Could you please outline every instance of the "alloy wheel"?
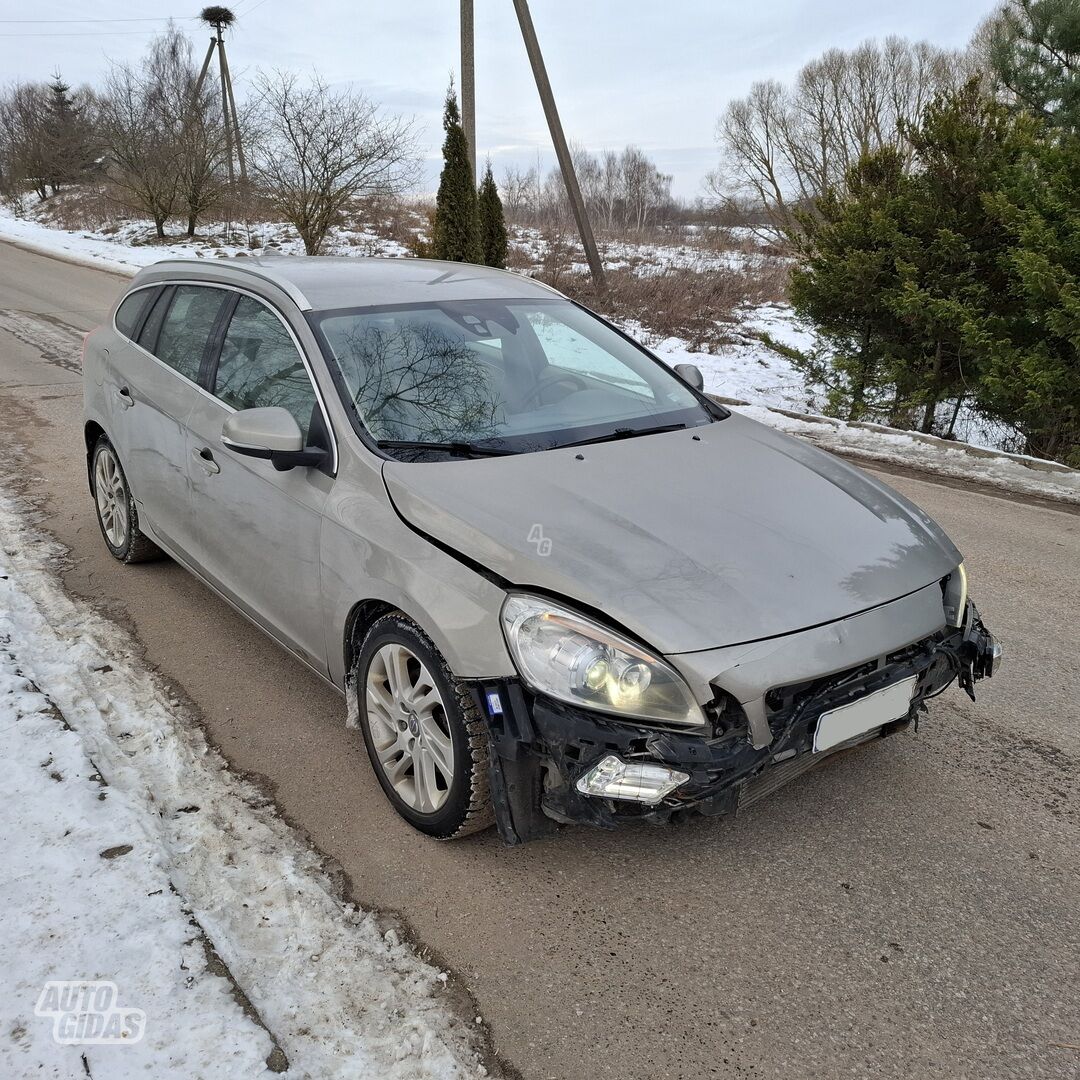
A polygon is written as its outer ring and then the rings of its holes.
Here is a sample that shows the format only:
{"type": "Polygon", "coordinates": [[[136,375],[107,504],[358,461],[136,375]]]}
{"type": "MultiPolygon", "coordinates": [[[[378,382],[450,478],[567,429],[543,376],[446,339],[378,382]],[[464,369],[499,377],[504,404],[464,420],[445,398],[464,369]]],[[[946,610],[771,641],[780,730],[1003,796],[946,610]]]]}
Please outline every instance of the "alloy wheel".
{"type": "Polygon", "coordinates": [[[129,524],[127,489],[118,461],[111,447],[104,446],[97,455],[95,465],[95,494],[98,513],[102,529],[110,544],[117,549],[122,549],[127,539],[129,524]]]}
{"type": "Polygon", "coordinates": [[[426,666],[410,649],[398,643],[390,643],[381,647],[372,658],[367,671],[365,693],[368,727],[378,763],[390,785],[408,806],[421,813],[434,813],[442,807],[450,793],[454,776],[453,738],[440,691],[426,666]]]}

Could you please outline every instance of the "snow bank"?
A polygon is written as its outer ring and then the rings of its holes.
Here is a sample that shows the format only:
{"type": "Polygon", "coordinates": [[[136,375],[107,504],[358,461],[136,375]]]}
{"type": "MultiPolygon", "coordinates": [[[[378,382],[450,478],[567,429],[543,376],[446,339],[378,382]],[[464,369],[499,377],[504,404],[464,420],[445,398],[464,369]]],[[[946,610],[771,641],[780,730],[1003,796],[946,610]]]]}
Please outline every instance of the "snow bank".
{"type": "Polygon", "coordinates": [[[470,1028],[455,1018],[446,999],[447,975],[422,961],[371,915],[339,900],[318,856],[251,785],[235,776],[151,673],[133,656],[125,633],[66,594],[50,567],[60,552],[31,530],[13,500],[0,494],[0,752],[6,765],[0,781],[0,809],[5,845],[0,914],[0,1076],[235,1078],[269,1075],[267,1063],[303,1077],[356,1076],[410,1080],[483,1075],[470,1028]],[[34,1014],[45,981],[110,980],[117,985],[119,1006],[145,1012],[145,1035],[126,1045],[61,1045],[53,1040],[52,1019],[34,1014]]]}
{"type": "Polygon", "coordinates": [[[961,480],[971,481],[1010,492],[1020,492],[1080,505],[1080,472],[1053,462],[981,448],[914,432],[907,432],[868,423],[850,423],[823,416],[799,415],[755,405],[729,405],[755,420],[812,442],[830,451],[922,470],[961,480]]]}

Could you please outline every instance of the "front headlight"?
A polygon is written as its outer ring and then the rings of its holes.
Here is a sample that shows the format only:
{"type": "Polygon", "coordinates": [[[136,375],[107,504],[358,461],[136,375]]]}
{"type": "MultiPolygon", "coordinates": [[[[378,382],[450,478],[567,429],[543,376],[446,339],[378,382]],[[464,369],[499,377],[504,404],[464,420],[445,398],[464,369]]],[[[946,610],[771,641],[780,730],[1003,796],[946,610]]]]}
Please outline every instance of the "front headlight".
{"type": "Polygon", "coordinates": [[[536,691],[578,706],[664,724],[700,727],[706,720],[683,679],[666,661],[612,630],[543,597],[511,593],[503,604],[501,619],[508,646],[523,680],[536,691]]]}
{"type": "Polygon", "coordinates": [[[961,627],[964,622],[966,611],[968,591],[967,577],[964,564],[962,561],[956,569],[943,581],[943,602],[947,625],[954,627],[961,627]]]}

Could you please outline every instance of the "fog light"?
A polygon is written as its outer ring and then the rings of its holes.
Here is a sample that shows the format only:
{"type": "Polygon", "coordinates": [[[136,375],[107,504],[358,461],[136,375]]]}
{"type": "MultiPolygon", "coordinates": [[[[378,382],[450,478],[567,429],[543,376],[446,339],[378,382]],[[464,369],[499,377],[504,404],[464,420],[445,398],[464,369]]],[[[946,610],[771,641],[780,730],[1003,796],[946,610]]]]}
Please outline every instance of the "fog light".
{"type": "Polygon", "coordinates": [[[690,779],[689,774],[657,763],[640,761],[626,762],[614,755],[609,755],[582,776],[576,783],[576,789],[586,795],[635,801],[651,805],[657,804],[676,788],[690,779]]]}

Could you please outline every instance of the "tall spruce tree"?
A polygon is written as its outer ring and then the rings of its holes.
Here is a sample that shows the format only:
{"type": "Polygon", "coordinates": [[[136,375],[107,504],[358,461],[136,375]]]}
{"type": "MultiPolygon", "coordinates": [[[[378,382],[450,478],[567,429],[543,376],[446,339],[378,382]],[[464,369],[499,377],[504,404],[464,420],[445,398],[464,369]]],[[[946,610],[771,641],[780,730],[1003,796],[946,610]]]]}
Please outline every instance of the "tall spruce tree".
{"type": "Polygon", "coordinates": [[[910,347],[892,378],[919,415],[916,419],[925,433],[935,430],[939,402],[953,400],[952,420],[941,419],[945,434],[951,434],[960,401],[977,383],[986,354],[971,345],[969,327],[990,321],[1012,305],[1002,261],[1006,237],[999,224],[987,215],[987,203],[1001,187],[1005,173],[1025,147],[1029,121],[1015,121],[1000,103],[983,95],[975,80],[930,102],[918,124],[902,130],[913,150],[913,170],[905,182],[903,241],[896,253],[900,290],[890,303],[908,328],[910,347]]]}
{"type": "Polygon", "coordinates": [[[848,171],[843,191],[827,191],[814,210],[798,213],[802,229],[794,240],[800,262],[791,275],[790,297],[798,314],[818,326],[819,349],[803,366],[809,378],[828,387],[830,413],[855,421],[870,416],[896,420],[888,394],[889,375],[906,346],[906,329],[889,302],[900,289],[895,254],[902,231],[904,164],[896,149],[888,148],[864,157],[848,171]]]}
{"type": "Polygon", "coordinates": [[[992,70],[999,84],[1013,96],[1018,106],[1033,113],[1051,126],[1073,132],[1080,132],[1080,4],[1075,0],[1014,0],[1002,8],[991,24],[989,57],[992,70]]]}
{"type": "Polygon", "coordinates": [[[1001,191],[988,201],[992,223],[1004,232],[1008,240],[1003,262],[1013,303],[982,324],[973,323],[967,328],[973,345],[983,350],[986,358],[978,390],[978,405],[985,414],[1015,426],[1025,435],[1027,452],[1080,467],[1080,233],[1076,194],[1080,189],[1080,136],[1070,135],[1058,139],[1033,141],[1029,153],[1017,156],[1001,191]]]}
{"type": "Polygon", "coordinates": [[[445,134],[443,146],[443,167],[436,199],[432,252],[435,258],[453,261],[479,263],[483,262],[480,238],[480,225],[477,192],[470,162],[467,141],[461,122],[456,96],[451,84],[446,97],[443,123],[445,134]]]}
{"type": "Polygon", "coordinates": [[[502,204],[489,160],[479,191],[478,200],[481,250],[483,263],[488,266],[505,270],[508,251],[508,237],[502,204]]]}
{"type": "Polygon", "coordinates": [[[58,71],[49,85],[43,124],[43,138],[48,170],[47,181],[54,195],[62,186],[78,180],[92,165],[94,156],[93,133],[86,114],[85,101],[78,100],[58,71]]]}

